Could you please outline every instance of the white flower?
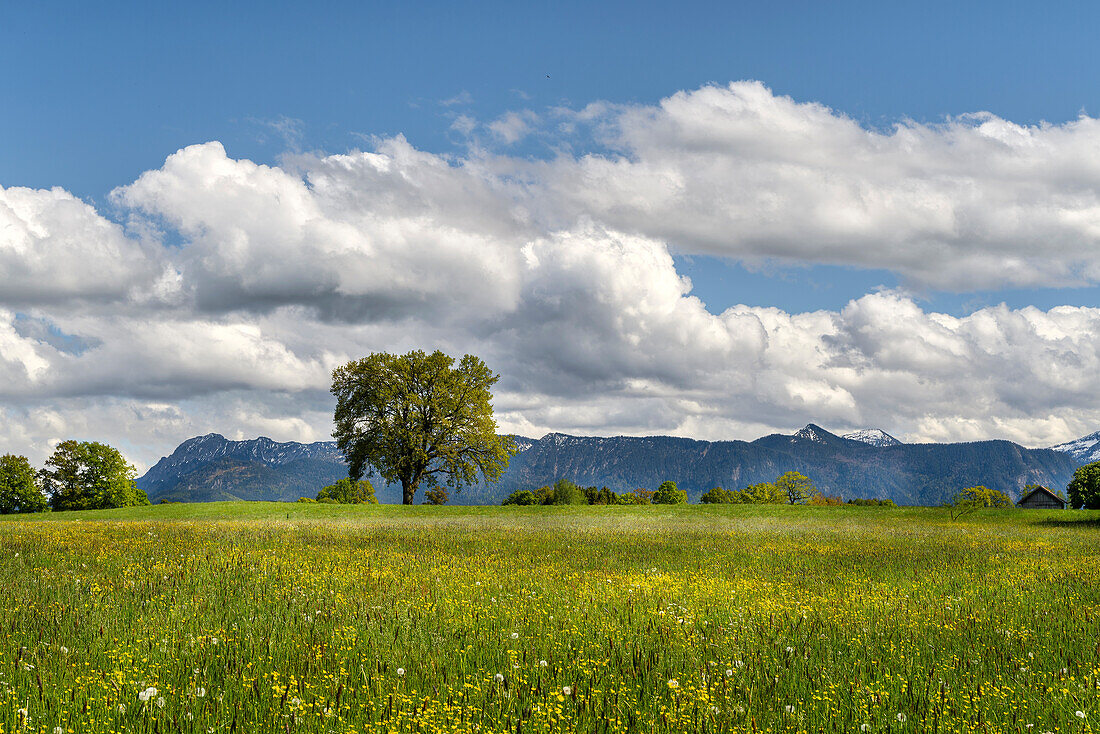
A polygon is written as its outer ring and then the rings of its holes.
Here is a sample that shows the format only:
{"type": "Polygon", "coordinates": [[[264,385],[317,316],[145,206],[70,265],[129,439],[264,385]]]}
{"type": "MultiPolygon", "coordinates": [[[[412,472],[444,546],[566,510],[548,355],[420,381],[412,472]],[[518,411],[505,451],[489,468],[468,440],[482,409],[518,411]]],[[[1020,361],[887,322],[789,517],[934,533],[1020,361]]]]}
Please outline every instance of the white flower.
{"type": "Polygon", "coordinates": [[[494,675],[494,681],[499,684],[500,682],[501,684],[504,680],[504,676],[502,674],[498,673],[494,675]]]}
{"type": "Polygon", "coordinates": [[[793,653],[794,650],[793,647],[787,646],[785,649],[785,651],[789,654],[793,653]]]}
{"type": "Polygon", "coordinates": [[[727,669],[725,673],[726,677],[732,677],[734,671],[731,669],[727,669]]]}
{"type": "Polygon", "coordinates": [[[54,728],[53,733],[54,734],[64,734],[64,729],[59,726],[54,728]]]}
{"type": "Polygon", "coordinates": [[[138,694],[139,700],[143,702],[147,702],[151,699],[158,694],[158,689],[154,687],[149,687],[144,690],[138,694]]]}
{"type": "Polygon", "coordinates": [[[1086,718],[1086,713],[1083,711],[1079,710],[1075,712],[1076,717],[1082,720],[1086,718]]]}
{"type": "Polygon", "coordinates": [[[793,714],[795,709],[793,705],[787,705],[786,704],[785,709],[788,714],[793,714]]]}
{"type": "Polygon", "coordinates": [[[293,697],[290,702],[292,706],[297,707],[301,705],[301,699],[297,697],[293,697]]]}
{"type": "Polygon", "coordinates": [[[539,662],[539,666],[544,668],[548,666],[548,662],[545,660],[540,660],[539,662]]]}
{"type": "Polygon", "coordinates": [[[866,732],[870,731],[870,725],[866,723],[865,723],[861,725],[860,730],[862,732],[866,732]]]}
{"type": "Polygon", "coordinates": [[[210,641],[211,641],[211,644],[216,646],[218,643],[218,638],[214,637],[212,637],[210,641]]]}
{"type": "Polygon", "coordinates": [[[572,695],[572,688],[569,686],[563,686],[562,691],[563,695],[568,696],[572,695]]]}
{"type": "Polygon", "coordinates": [[[679,682],[675,679],[670,679],[667,684],[670,689],[675,689],[679,687],[679,682]]]}
{"type": "Polygon", "coordinates": [[[62,654],[66,654],[70,651],[69,650],[68,648],[64,646],[60,646],[59,650],[62,654]]]}
{"type": "Polygon", "coordinates": [[[397,677],[404,677],[406,672],[404,668],[397,668],[396,673],[397,677]]]}
{"type": "Polygon", "coordinates": [[[907,720],[907,716],[903,713],[899,712],[896,716],[897,721],[900,723],[905,723],[907,720]]]}
{"type": "Polygon", "coordinates": [[[511,639],[513,639],[514,640],[519,638],[519,634],[515,632],[511,633],[511,639]]]}
{"type": "Polygon", "coordinates": [[[164,708],[166,704],[166,701],[164,697],[158,697],[156,700],[156,705],[160,708],[164,708]]]}
{"type": "Polygon", "coordinates": [[[120,703],[117,708],[118,714],[125,714],[126,710],[126,706],[125,705],[120,703]]]}
{"type": "Polygon", "coordinates": [[[206,689],[202,687],[197,687],[195,691],[195,696],[202,699],[206,694],[206,689]]]}
{"type": "Polygon", "coordinates": [[[739,668],[743,668],[745,664],[744,663],[741,659],[734,661],[734,667],[739,668]]]}
{"type": "Polygon", "coordinates": [[[18,717],[21,721],[25,721],[28,717],[28,710],[25,708],[21,708],[16,711],[18,717]]]}

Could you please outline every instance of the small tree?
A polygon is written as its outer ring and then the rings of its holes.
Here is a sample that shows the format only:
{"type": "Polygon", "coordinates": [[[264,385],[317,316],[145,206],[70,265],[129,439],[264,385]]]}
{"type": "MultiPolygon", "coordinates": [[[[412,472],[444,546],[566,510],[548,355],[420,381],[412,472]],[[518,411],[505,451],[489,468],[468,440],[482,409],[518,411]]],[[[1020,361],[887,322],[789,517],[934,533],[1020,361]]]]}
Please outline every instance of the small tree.
{"type": "Polygon", "coordinates": [[[1066,489],[1070,505],[1075,509],[1100,509],[1100,462],[1094,462],[1078,468],[1066,489]]]}
{"type": "Polygon", "coordinates": [[[647,505],[652,504],[652,499],[655,493],[654,491],[642,488],[638,488],[623,496],[631,496],[631,504],[638,505],[647,505]]]}
{"type": "Polygon", "coordinates": [[[777,478],[775,482],[776,487],[789,504],[803,504],[809,501],[819,493],[810,479],[801,473],[790,471],[777,478]]]}
{"type": "Polygon", "coordinates": [[[47,500],[39,488],[35,471],[26,457],[8,454],[0,457],[0,514],[43,512],[48,506],[47,500]]]}
{"type": "Polygon", "coordinates": [[[568,479],[563,478],[556,481],[553,488],[552,504],[557,505],[584,505],[588,504],[587,498],[583,490],[574,483],[568,479]]]}
{"type": "Polygon", "coordinates": [[[662,483],[654,494],[652,500],[653,504],[682,504],[687,502],[687,496],[686,491],[678,489],[675,482],[669,480],[662,483]]]}
{"type": "Polygon", "coordinates": [[[50,497],[50,503],[55,511],[68,510],[101,509],[150,504],[147,495],[135,485],[136,468],[128,463],[117,449],[105,444],[68,440],[59,444],[40,473],[43,489],[50,497]]]}
{"type": "Polygon", "coordinates": [[[316,501],[330,500],[339,504],[378,504],[374,486],[367,480],[360,480],[356,481],[349,478],[342,478],[333,484],[322,488],[316,497],[316,501]]]}

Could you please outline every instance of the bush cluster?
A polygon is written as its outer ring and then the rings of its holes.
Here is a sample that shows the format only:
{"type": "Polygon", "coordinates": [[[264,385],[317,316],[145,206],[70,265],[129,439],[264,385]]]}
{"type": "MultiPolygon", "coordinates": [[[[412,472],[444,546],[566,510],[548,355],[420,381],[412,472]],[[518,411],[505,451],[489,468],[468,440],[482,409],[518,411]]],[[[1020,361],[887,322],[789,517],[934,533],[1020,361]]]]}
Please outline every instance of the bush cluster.
{"type": "Polygon", "coordinates": [[[118,450],[106,444],[68,440],[59,444],[42,469],[36,472],[26,457],[8,454],[0,457],[0,514],[40,512],[49,509],[57,511],[112,508],[149,504],[147,494],[135,485],[136,468],[128,463],[118,450]]]}
{"type": "Polygon", "coordinates": [[[517,490],[503,500],[502,505],[534,506],[539,505],[637,505],[660,504],[681,504],[687,501],[687,491],[679,490],[674,482],[666,481],[655,491],[639,488],[629,492],[618,493],[606,487],[581,487],[568,479],[563,478],[556,481],[552,486],[548,485],[535,490],[517,490]]]}

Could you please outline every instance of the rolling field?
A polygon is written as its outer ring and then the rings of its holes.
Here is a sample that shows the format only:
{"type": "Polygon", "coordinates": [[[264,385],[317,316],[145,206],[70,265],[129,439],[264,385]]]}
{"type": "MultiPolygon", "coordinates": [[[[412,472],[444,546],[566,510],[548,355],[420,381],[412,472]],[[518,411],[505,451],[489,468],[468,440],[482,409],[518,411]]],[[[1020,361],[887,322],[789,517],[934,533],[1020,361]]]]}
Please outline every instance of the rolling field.
{"type": "Polygon", "coordinates": [[[488,732],[863,731],[1086,732],[1100,729],[1100,513],[990,511],[952,523],[945,510],[732,506],[529,508],[412,507],[232,503],[56,514],[0,519],[0,732],[488,732]]]}

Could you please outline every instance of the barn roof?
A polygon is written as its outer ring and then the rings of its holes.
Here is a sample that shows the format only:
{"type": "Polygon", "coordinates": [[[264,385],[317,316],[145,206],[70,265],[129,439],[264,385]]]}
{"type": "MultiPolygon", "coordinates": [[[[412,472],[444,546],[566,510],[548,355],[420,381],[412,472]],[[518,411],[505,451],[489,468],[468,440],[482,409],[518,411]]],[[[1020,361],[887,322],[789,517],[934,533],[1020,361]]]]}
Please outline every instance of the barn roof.
{"type": "Polygon", "coordinates": [[[1064,500],[1048,488],[1041,486],[1036,486],[1035,488],[1023,496],[1017,503],[1017,505],[1021,505],[1037,494],[1045,494],[1052,498],[1064,506],[1067,502],[1064,500]]]}

